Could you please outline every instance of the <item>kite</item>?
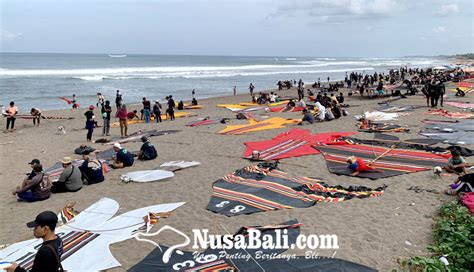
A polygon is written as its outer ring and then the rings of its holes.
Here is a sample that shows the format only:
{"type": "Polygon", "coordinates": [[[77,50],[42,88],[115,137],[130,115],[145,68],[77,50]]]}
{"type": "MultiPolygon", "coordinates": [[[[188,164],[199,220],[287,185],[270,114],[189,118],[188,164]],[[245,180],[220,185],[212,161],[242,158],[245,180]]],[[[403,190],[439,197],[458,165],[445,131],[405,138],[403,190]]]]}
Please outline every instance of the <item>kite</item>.
{"type": "Polygon", "coordinates": [[[424,114],[437,115],[439,115],[451,118],[458,119],[463,119],[470,118],[474,116],[474,114],[470,113],[460,112],[450,112],[446,110],[440,109],[433,109],[435,110],[430,110],[424,114]]]}
{"type": "Polygon", "coordinates": [[[269,111],[272,112],[300,112],[304,110],[306,108],[304,107],[299,106],[295,107],[291,107],[284,106],[280,107],[273,107],[269,108],[269,111]]]}
{"type": "Polygon", "coordinates": [[[282,128],[286,125],[299,123],[301,121],[298,119],[287,119],[276,117],[271,118],[261,121],[249,120],[249,124],[241,125],[234,125],[228,126],[223,130],[219,132],[219,134],[232,135],[238,135],[261,130],[277,129],[282,128]]]}
{"type": "MultiPolygon", "coordinates": [[[[327,258],[321,257],[314,259],[303,256],[295,256],[289,262],[287,259],[277,256],[285,256],[288,248],[284,247],[276,248],[267,248],[259,247],[256,249],[237,249],[233,247],[229,249],[215,249],[207,248],[203,253],[195,252],[196,253],[179,250],[179,254],[175,252],[172,248],[161,245],[156,248],[141,261],[130,269],[129,272],[168,271],[275,271],[279,272],[300,271],[311,271],[370,272],[377,271],[367,266],[336,258],[327,258]],[[265,256],[275,256],[275,258],[264,259],[257,257],[257,254],[265,256]],[[232,256],[248,256],[248,258],[232,258],[232,256]],[[165,253],[171,251],[171,255],[165,257],[165,253]],[[167,262],[163,261],[166,257],[167,262]]],[[[260,226],[251,226],[241,227],[234,235],[226,234],[231,236],[230,240],[234,241],[239,239],[236,237],[244,237],[244,244],[250,244],[249,232],[254,231],[258,233],[259,237],[266,237],[272,241],[278,241],[279,233],[286,233],[289,247],[294,247],[297,239],[300,234],[300,227],[304,224],[300,224],[297,220],[291,220],[274,225],[260,226]]]]}
{"type": "Polygon", "coordinates": [[[362,172],[356,176],[360,177],[372,179],[384,178],[403,174],[429,170],[436,166],[443,166],[447,165],[447,161],[450,156],[449,154],[436,154],[428,152],[406,149],[396,148],[397,143],[390,148],[382,147],[361,143],[354,139],[349,141],[341,141],[323,146],[316,146],[315,148],[322,152],[326,160],[329,171],[334,174],[351,176],[353,174],[347,163],[348,158],[352,156],[360,158],[368,165],[375,168],[377,171],[362,172]]]}
{"type": "Polygon", "coordinates": [[[276,164],[268,163],[260,163],[260,164],[239,169],[232,173],[214,182],[212,187],[213,193],[210,201],[207,207],[208,210],[228,216],[232,216],[283,209],[302,208],[310,207],[320,202],[338,202],[354,198],[363,198],[381,196],[384,190],[384,187],[373,189],[362,186],[351,186],[347,188],[337,185],[329,185],[317,179],[307,177],[293,176],[277,169],[276,164]]]}
{"type": "Polygon", "coordinates": [[[210,118],[206,118],[203,120],[199,120],[190,122],[185,126],[193,127],[205,125],[216,124],[220,121],[209,119],[210,118]]]}
{"type": "Polygon", "coordinates": [[[443,103],[450,106],[457,107],[463,109],[470,109],[474,108],[474,103],[464,102],[457,102],[451,101],[447,101],[443,103]]]}
{"type": "MultiPolygon", "coordinates": [[[[64,252],[61,257],[61,262],[65,271],[96,271],[110,269],[122,265],[114,258],[109,249],[109,245],[132,238],[132,235],[143,230],[148,230],[150,223],[146,220],[150,213],[157,214],[171,212],[186,203],[184,202],[164,204],[150,206],[130,211],[115,217],[114,216],[119,209],[119,204],[114,200],[107,198],[102,198],[91,206],[74,217],[72,221],[56,228],[56,233],[63,241],[64,252]]],[[[0,260],[4,260],[10,262],[15,262],[27,270],[31,269],[37,250],[42,241],[41,239],[33,239],[13,244],[0,251],[0,260]]]]}
{"type": "Polygon", "coordinates": [[[309,131],[301,129],[292,129],[287,132],[282,133],[270,140],[255,142],[248,142],[244,143],[247,148],[243,156],[244,158],[258,160],[278,160],[286,158],[302,156],[321,153],[311,146],[329,143],[341,137],[344,137],[355,134],[357,132],[335,132],[312,134],[309,131]]]}

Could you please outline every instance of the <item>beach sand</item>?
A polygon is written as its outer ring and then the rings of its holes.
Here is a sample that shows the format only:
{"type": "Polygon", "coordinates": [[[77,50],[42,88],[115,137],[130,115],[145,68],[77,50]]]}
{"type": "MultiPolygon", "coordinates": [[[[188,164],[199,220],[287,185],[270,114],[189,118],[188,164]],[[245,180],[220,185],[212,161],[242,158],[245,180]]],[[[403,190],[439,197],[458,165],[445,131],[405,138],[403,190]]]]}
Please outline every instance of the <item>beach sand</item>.
{"type": "MultiPolygon", "coordinates": [[[[321,203],[309,208],[282,210],[230,217],[209,212],[206,208],[212,193],[211,183],[235,170],[254,163],[241,158],[245,149],[244,142],[270,139],[278,134],[296,126],[235,136],[216,134],[227,125],[219,124],[197,127],[185,127],[186,123],[197,119],[197,116],[158,123],[129,125],[129,133],[139,130],[155,129],[162,130],[179,129],[178,133],[150,138],[160,156],[155,160],[135,163],[132,168],[111,171],[106,176],[106,181],[100,184],[85,187],[77,193],[58,194],[45,201],[33,203],[18,203],[11,192],[31,169],[27,163],[34,158],[40,159],[46,169],[66,156],[80,157],[72,152],[86,139],[84,112],[86,108],[76,110],[60,110],[44,112],[43,116],[61,116],[74,117],[74,120],[42,120],[41,127],[33,127],[31,120],[17,119],[15,133],[0,133],[0,206],[0,230],[0,244],[10,244],[32,238],[32,231],[25,226],[25,222],[32,220],[40,212],[45,210],[60,211],[68,201],[76,201],[78,210],[84,209],[104,196],[114,199],[120,203],[119,214],[138,208],[154,204],[185,201],[185,205],[173,212],[169,218],[160,220],[157,226],[167,224],[190,235],[192,229],[205,228],[212,234],[234,233],[242,226],[274,224],[294,218],[304,224],[301,228],[301,234],[338,234],[339,248],[335,254],[333,250],[317,250],[320,255],[337,257],[366,265],[384,271],[398,267],[397,261],[411,256],[427,254],[426,248],[429,244],[435,215],[439,206],[456,198],[442,193],[456,177],[434,178],[432,171],[427,171],[376,180],[334,175],[329,172],[322,154],[282,160],[279,166],[281,170],[294,174],[320,178],[332,185],[362,185],[374,188],[383,185],[388,185],[383,196],[377,198],[355,199],[338,203],[321,203]],[[174,178],[163,181],[143,184],[122,184],[119,179],[120,175],[129,171],[154,169],[164,162],[173,160],[195,160],[201,162],[200,166],[179,171],[174,178]],[[425,192],[417,193],[406,189],[415,185],[427,189],[436,189],[439,194],[425,192]],[[57,135],[57,128],[61,124],[68,130],[66,135],[57,135]]],[[[336,131],[354,131],[356,122],[353,116],[378,107],[379,99],[366,100],[346,97],[350,115],[330,122],[325,122],[303,127],[314,133],[336,131]]],[[[131,240],[111,245],[111,252],[123,266],[112,270],[121,271],[128,269],[142,259],[154,248],[151,244],[131,240]]],[[[222,103],[249,102],[248,93],[242,95],[199,100],[204,109],[192,110],[201,117],[232,118],[230,124],[243,124],[248,121],[235,119],[235,113],[215,106],[222,103]]],[[[422,119],[448,119],[443,117],[422,114],[428,109],[420,108],[392,123],[409,125],[412,132],[395,134],[403,139],[422,138],[418,134],[422,119]]],[[[418,95],[395,102],[402,105],[425,105],[425,97],[418,95]]],[[[157,241],[162,245],[172,245],[181,241],[177,235],[163,235],[157,241]]],[[[301,113],[267,113],[261,111],[256,114],[294,118],[302,118],[301,113]]],[[[123,144],[127,149],[134,151],[140,148],[141,142],[123,144]]],[[[278,92],[282,96],[296,96],[296,89],[278,92]]],[[[372,139],[373,134],[359,133],[356,137],[372,139]]],[[[98,150],[109,149],[108,145],[92,144],[98,150]]],[[[92,139],[101,138],[101,128],[97,128],[92,139]]],[[[120,135],[119,127],[111,129],[111,136],[120,135]]],[[[304,255],[305,250],[290,250],[289,252],[304,255]]],[[[1,129],[5,128],[5,118],[0,118],[1,129]]],[[[473,102],[472,97],[455,100],[473,102]]],[[[448,110],[455,111],[459,109],[447,106],[448,110]]],[[[191,245],[183,250],[193,251],[191,245]]],[[[128,109],[140,109],[137,105],[128,109]]]]}

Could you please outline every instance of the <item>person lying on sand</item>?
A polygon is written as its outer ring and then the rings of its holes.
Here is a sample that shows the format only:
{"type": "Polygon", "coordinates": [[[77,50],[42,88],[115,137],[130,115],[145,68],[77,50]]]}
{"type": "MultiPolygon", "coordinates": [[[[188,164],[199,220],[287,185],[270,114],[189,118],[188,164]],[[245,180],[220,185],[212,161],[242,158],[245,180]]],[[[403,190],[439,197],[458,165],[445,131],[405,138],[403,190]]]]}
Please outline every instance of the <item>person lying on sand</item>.
{"type": "Polygon", "coordinates": [[[12,193],[13,195],[17,195],[19,201],[33,202],[37,201],[41,201],[49,198],[51,193],[51,184],[48,178],[42,173],[43,169],[41,164],[35,164],[33,167],[34,176],[30,179],[26,179],[22,182],[21,186],[17,186],[17,188],[12,193]]]}
{"type": "Polygon", "coordinates": [[[112,168],[117,169],[132,166],[134,162],[134,158],[133,155],[124,148],[123,149],[119,143],[115,143],[113,147],[113,148],[116,153],[116,154],[112,159],[113,161],[112,168]]]}
{"type": "Polygon", "coordinates": [[[82,187],[81,171],[76,166],[72,165],[72,159],[69,157],[64,157],[62,161],[62,165],[64,169],[60,176],[58,181],[52,183],[51,193],[75,192],[79,191],[82,187]]]}
{"type": "Polygon", "coordinates": [[[352,176],[356,176],[360,173],[362,172],[366,172],[370,171],[375,170],[375,168],[368,165],[361,159],[354,156],[352,156],[347,159],[348,166],[352,172],[352,176]]]}
{"type": "Polygon", "coordinates": [[[451,184],[449,189],[447,191],[446,189],[446,194],[451,195],[456,195],[460,193],[473,192],[474,192],[474,173],[470,173],[462,176],[459,176],[457,180],[452,184],[451,184]]]}
{"type": "Polygon", "coordinates": [[[442,168],[445,170],[449,173],[455,173],[459,175],[468,173],[466,171],[466,167],[470,167],[470,164],[465,162],[465,159],[463,158],[458,150],[452,150],[451,153],[451,158],[448,159],[448,165],[442,168]]]}

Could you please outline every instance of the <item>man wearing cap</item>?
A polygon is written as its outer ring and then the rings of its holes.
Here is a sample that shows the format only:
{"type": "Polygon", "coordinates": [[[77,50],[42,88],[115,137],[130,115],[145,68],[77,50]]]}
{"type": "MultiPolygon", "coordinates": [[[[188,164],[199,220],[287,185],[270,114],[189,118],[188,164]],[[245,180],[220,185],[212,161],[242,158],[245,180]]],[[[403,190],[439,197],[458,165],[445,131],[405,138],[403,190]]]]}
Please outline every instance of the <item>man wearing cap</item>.
{"type": "Polygon", "coordinates": [[[155,148],[152,143],[149,142],[146,136],[143,136],[141,139],[143,143],[141,147],[140,151],[138,155],[138,159],[141,160],[152,160],[156,158],[157,156],[157,152],[155,148]]]}
{"type": "Polygon", "coordinates": [[[23,181],[22,185],[17,187],[11,194],[18,196],[18,201],[23,201],[32,202],[44,200],[49,198],[51,193],[50,188],[51,190],[51,184],[48,179],[44,179],[44,173],[42,173],[43,169],[41,164],[35,164],[33,168],[35,175],[30,179],[23,181]]]}
{"type": "Polygon", "coordinates": [[[34,170],[33,169],[35,165],[40,164],[40,160],[36,159],[34,159],[29,163],[27,163],[31,166],[32,170],[31,172],[25,180],[31,180],[36,174],[34,170]]]}
{"type": "Polygon", "coordinates": [[[86,116],[86,129],[88,130],[87,137],[87,141],[90,142],[91,142],[92,134],[95,126],[95,122],[94,107],[93,105],[89,106],[89,110],[83,114],[86,116]]]}
{"type": "Polygon", "coordinates": [[[104,177],[102,168],[102,164],[95,156],[95,152],[85,151],[82,155],[84,161],[82,165],[78,167],[81,171],[82,175],[82,180],[83,184],[88,185],[99,183],[104,181],[104,177]]]}
{"type": "Polygon", "coordinates": [[[113,159],[114,163],[111,166],[116,169],[132,166],[134,161],[133,155],[124,148],[121,147],[120,143],[115,143],[113,147],[116,154],[113,159]]]}
{"type": "Polygon", "coordinates": [[[63,157],[62,163],[64,170],[61,174],[58,181],[52,183],[51,193],[74,192],[79,191],[82,187],[81,171],[76,166],[72,165],[72,159],[69,157],[63,157]]]}
{"type": "MultiPolygon", "coordinates": [[[[63,243],[60,237],[56,236],[55,231],[54,233],[58,220],[57,215],[50,211],[44,211],[37,215],[34,221],[27,223],[28,228],[34,228],[33,233],[36,238],[40,238],[44,241],[36,254],[31,271],[32,272],[63,271],[62,264],[61,266],[60,258],[63,253],[63,243]]],[[[5,268],[6,271],[11,272],[26,272],[27,270],[21,267],[17,263],[13,263],[9,267],[5,268]]]]}

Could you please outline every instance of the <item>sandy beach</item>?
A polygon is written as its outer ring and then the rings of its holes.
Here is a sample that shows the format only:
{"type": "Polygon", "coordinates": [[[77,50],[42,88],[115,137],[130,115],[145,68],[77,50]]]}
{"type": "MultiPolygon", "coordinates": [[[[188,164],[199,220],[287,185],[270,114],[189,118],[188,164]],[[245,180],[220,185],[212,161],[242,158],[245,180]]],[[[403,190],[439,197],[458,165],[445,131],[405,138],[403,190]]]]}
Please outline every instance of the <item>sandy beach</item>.
{"type": "MultiPolygon", "coordinates": [[[[219,104],[250,102],[248,93],[231,96],[200,100],[198,92],[197,99],[204,109],[190,110],[199,116],[158,123],[129,125],[129,133],[141,130],[182,130],[178,133],[149,138],[158,150],[158,159],[146,162],[136,161],[132,168],[107,172],[105,182],[91,186],[86,186],[78,192],[52,195],[47,201],[31,203],[19,203],[11,192],[31,169],[28,164],[34,158],[39,159],[46,169],[66,156],[80,159],[73,150],[86,142],[84,107],[76,110],[56,110],[43,112],[44,116],[74,117],[72,120],[41,120],[41,127],[34,127],[31,120],[17,119],[15,133],[0,133],[0,219],[0,244],[12,244],[32,237],[32,232],[24,224],[43,210],[60,211],[68,201],[76,201],[79,212],[103,197],[115,199],[120,205],[119,213],[154,204],[185,201],[185,205],[173,212],[169,218],[161,219],[157,226],[166,224],[178,229],[189,235],[192,229],[207,228],[211,234],[225,233],[225,229],[232,233],[244,226],[274,224],[295,218],[304,225],[300,228],[303,234],[336,234],[339,238],[339,248],[336,253],[332,250],[319,250],[320,255],[331,256],[363,264],[382,271],[399,267],[398,260],[417,255],[427,254],[427,247],[430,243],[433,219],[439,206],[456,198],[442,193],[456,176],[435,178],[431,170],[375,180],[330,174],[322,155],[313,155],[281,160],[279,167],[283,171],[297,175],[320,178],[331,185],[362,185],[373,188],[388,185],[382,197],[350,200],[339,203],[321,203],[309,208],[281,210],[229,217],[206,210],[212,191],[211,185],[214,181],[238,169],[255,163],[241,157],[245,149],[244,142],[266,140],[292,128],[304,128],[314,133],[338,131],[356,131],[354,115],[377,109],[380,99],[361,99],[357,97],[347,97],[347,89],[344,89],[349,116],[304,127],[293,125],[281,129],[260,131],[243,135],[220,135],[216,133],[231,124],[246,124],[247,120],[237,120],[233,112],[215,106],[219,104]],[[200,166],[179,171],[175,177],[163,181],[143,184],[133,183],[125,184],[120,181],[119,175],[131,171],[154,169],[164,162],[176,160],[193,160],[201,162],[200,166]],[[231,118],[230,124],[219,124],[188,128],[185,123],[208,116],[214,119],[231,118]],[[438,194],[427,192],[418,193],[407,189],[412,186],[438,190],[438,194]],[[59,125],[66,127],[67,134],[61,135],[56,132],[59,125]]],[[[111,245],[111,252],[123,266],[112,271],[124,271],[139,262],[153,249],[152,245],[131,240],[111,245]]],[[[424,138],[418,134],[423,119],[449,119],[441,116],[424,115],[428,108],[422,107],[392,122],[409,126],[410,132],[393,134],[403,139],[424,138]]],[[[426,99],[419,94],[396,102],[397,105],[417,105],[426,106],[426,99]]],[[[291,118],[302,118],[301,113],[267,113],[262,110],[255,112],[256,117],[265,116],[291,118]]],[[[171,245],[180,241],[178,236],[159,236],[159,244],[171,245]]],[[[290,96],[297,97],[296,88],[277,92],[282,97],[290,96]]],[[[140,142],[123,144],[128,150],[137,151],[142,146],[140,142]]],[[[359,133],[354,137],[373,140],[373,134],[359,133]]],[[[98,150],[109,149],[108,145],[90,144],[98,150]]],[[[120,129],[116,127],[111,129],[111,136],[120,136],[120,129]]],[[[101,128],[95,128],[93,140],[101,137],[101,128]]],[[[474,102],[472,95],[455,101],[474,102]]],[[[6,118],[0,118],[0,127],[4,130],[6,118]]],[[[449,111],[460,111],[456,107],[444,106],[449,111]]],[[[127,108],[140,110],[141,106],[136,105],[127,108]]],[[[292,252],[302,255],[304,251],[293,250],[292,252]]],[[[472,149],[474,145],[464,145],[472,149]]],[[[183,249],[193,251],[190,247],[183,249]]]]}

